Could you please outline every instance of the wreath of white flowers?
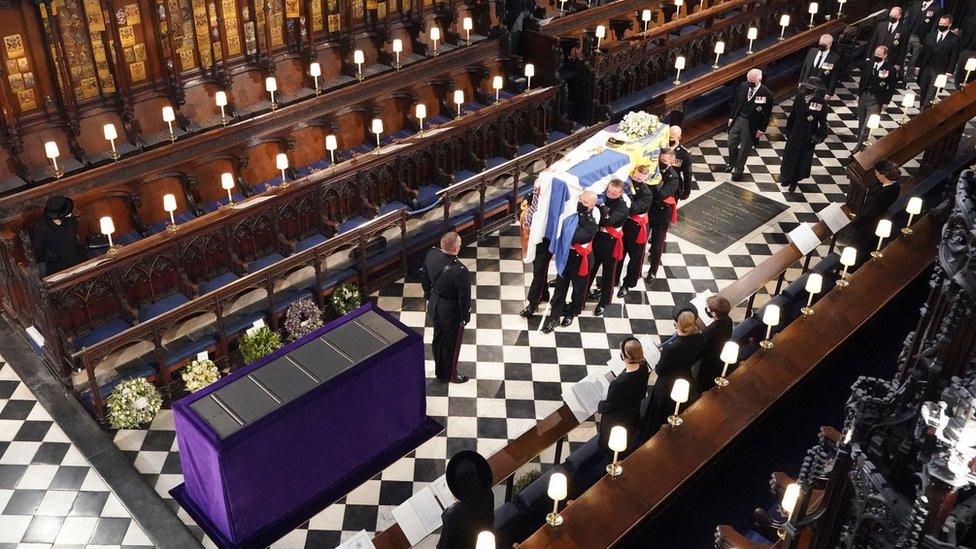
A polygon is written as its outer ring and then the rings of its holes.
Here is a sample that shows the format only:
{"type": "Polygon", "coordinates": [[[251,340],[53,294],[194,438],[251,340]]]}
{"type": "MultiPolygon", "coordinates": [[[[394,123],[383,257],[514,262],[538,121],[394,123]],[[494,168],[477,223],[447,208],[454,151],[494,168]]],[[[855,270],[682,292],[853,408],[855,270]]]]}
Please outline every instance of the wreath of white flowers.
{"type": "Polygon", "coordinates": [[[183,380],[187,391],[191,393],[197,392],[218,380],[220,376],[216,365],[213,361],[209,360],[195,360],[185,367],[181,373],[182,380],[183,380]]]}
{"type": "Polygon", "coordinates": [[[134,428],[151,422],[162,406],[162,397],[157,388],[145,378],[126,379],[118,384],[107,398],[108,420],[112,428],[119,429],[125,429],[134,428]]]}

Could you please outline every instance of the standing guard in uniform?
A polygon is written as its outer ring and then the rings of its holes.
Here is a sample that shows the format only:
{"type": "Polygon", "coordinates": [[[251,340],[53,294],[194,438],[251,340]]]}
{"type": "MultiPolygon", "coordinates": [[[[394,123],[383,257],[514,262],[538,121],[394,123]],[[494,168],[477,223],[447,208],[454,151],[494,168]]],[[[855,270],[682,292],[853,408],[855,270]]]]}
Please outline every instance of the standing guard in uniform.
{"type": "Polygon", "coordinates": [[[688,149],[681,144],[682,130],[680,126],[671,126],[669,130],[669,146],[674,152],[674,162],[672,166],[678,174],[680,179],[680,185],[675,197],[679,200],[684,200],[688,199],[695,184],[693,169],[694,158],[691,154],[688,149]]]}
{"type": "Polygon", "coordinates": [[[443,235],[440,241],[440,249],[431,249],[426,256],[421,274],[421,281],[427,303],[427,321],[433,324],[434,331],[432,349],[435,365],[435,374],[438,380],[444,382],[465,383],[469,378],[457,372],[457,360],[462,338],[463,329],[470,319],[470,303],[471,284],[469,270],[457,257],[461,247],[461,237],[455,232],[448,232],[443,235]]]}
{"type": "Polygon", "coordinates": [[[661,175],[661,181],[659,185],[650,187],[653,195],[653,201],[648,212],[650,231],[648,259],[649,263],[649,269],[644,281],[649,282],[655,279],[660,266],[668,229],[671,223],[677,221],[677,212],[675,196],[681,184],[679,175],[673,166],[675,156],[672,148],[663,148],[659,154],[659,168],[661,175]]]}
{"type": "Polygon", "coordinates": [[[897,79],[896,71],[888,58],[888,49],[884,46],[878,46],[874,52],[873,58],[862,66],[858,90],[858,139],[856,151],[862,148],[868,136],[867,122],[871,114],[880,114],[882,110],[892,99],[897,79]]]}
{"type": "Polygon", "coordinates": [[[571,215],[563,221],[563,231],[570,230],[574,221],[576,224],[566,265],[556,280],[550,305],[550,313],[542,328],[543,333],[551,333],[558,322],[563,327],[570,326],[582,309],[589,280],[592,248],[592,242],[599,226],[593,216],[593,210],[598,196],[591,191],[582,191],[578,201],[578,209],[575,221],[571,215]],[[567,306],[566,299],[570,285],[572,285],[572,295],[571,301],[567,306]]]}
{"type": "Polygon", "coordinates": [[[624,192],[624,182],[618,179],[610,181],[605,193],[606,197],[603,204],[599,206],[600,215],[599,230],[593,241],[594,266],[591,270],[590,281],[594,280],[597,270],[601,271],[598,289],[590,294],[592,299],[597,299],[598,303],[594,311],[594,316],[602,316],[611,300],[614,285],[624,256],[623,233],[622,227],[629,214],[629,208],[622,196],[624,192]]]}
{"type": "Polygon", "coordinates": [[[787,141],[782,160],[780,185],[787,186],[790,192],[795,192],[798,182],[810,176],[815,147],[826,138],[828,128],[826,120],[828,109],[824,91],[816,85],[818,81],[814,79],[812,84],[803,84],[798,91],[788,118],[785,130],[787,141]]]}
{"type": "Polygon", "coordinates": [[[617,293],[617,298],[624,298],[630,289],[635,286],[641,274],[644,254],[648,238],[648,218],[647,213],[654,199],[650,186],[646,184],[650,171],[648,165],[639,165],[631,176],[632,189],[629,216],[623,226],[623,240],[624,250],[627,257],[627,272],[617,293]]]}

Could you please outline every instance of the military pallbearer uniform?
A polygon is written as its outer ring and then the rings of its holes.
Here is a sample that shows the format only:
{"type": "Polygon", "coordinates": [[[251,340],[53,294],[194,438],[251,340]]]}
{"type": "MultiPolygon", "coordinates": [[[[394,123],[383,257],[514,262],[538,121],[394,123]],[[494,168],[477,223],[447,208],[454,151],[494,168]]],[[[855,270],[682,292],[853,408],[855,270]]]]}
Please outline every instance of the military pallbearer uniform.
{"type": "Polygon", "coordinates": [[[470,318],[470,303],[471,284],[469,271],[456,256],[449,255],[438,249],[433,249],[426,255],[422,273],[422,285],[428,302],[427,311],[427,320],[434,326],[434,334],[432,344],[436,377],[443,381],[458,380],[457,361],[463,328],[470,318]]]}
{"type": "Polygon", "coordinates": [[[648,257],[649,261],[648,280],[654,279],[659,268],[668,229],[671,223],[677,221],[677,213],[675,195],[679,190],[681,183],[680,177],[672,165],[661,171],[661,181],[659,185],[650,187],[654,198],[648,212],[650,231],[648,257]]]}
{"type": "Polygon", "coordinates": [[[593,240],[593,250],[594,264],[591,270],[590,281],[594,279],[597,271],[601,270],[601,276],[598,287],[599,299],[595,312],[597,316],[601,315],[611,300],[614,284],[617,279],[624,255],[623,232],[623,225],[629,215],[629,209],[623,198],[613,199],[607,198],[600,207],[601,217],[599,224],[599,230],[593,240]]]}

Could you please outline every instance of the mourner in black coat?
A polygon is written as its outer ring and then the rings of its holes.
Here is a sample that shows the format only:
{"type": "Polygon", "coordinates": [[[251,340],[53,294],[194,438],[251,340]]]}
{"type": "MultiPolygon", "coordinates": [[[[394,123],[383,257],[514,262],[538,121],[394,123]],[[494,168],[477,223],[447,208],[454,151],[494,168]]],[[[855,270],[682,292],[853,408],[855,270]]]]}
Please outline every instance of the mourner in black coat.
{"type": "Polygon", "coordinates": [[[705,313],[713,321],[702,331],[703,339],[703,346],[702,357],[695,385],[703,393],[715,385],[714,379],[721,375],[724,365],[720,358],[721,352],[726,342],[730,340],[734,324],[729,316],[731,305],[727,299],[719,295],[712,295],[707,299],[705,313]]]}
{"type": "Polygon", "coordinates": [[[890,102],[895,90],[897,79],[896,70],[888,59],[888,53],[886,47],[878,45],[872,58],[862,66],[858,90],[858,138],[857,149],[861,148],[867,139],[869,133],[867,123],[871,114],[880,114],[881,110],[890,102]]]}
{"type": "Polygon", "coordinates": [[[773,106],[773,93],[762,84],[762,71],[753,68],[747,75],[747,82],[740,84],[733,98],[732,109],[729,119],[728,146],[728,161],[724,171],[731,173],[733,181],[741,181],[747,158],[752,154],[756,141],[764,136],[770,120],[773,106]]]}
{"type": "Polygon", "coordinates": [[[869,253],[876,248],[878,238],[874,235],[879,220],[883,219],[891,206],[897,199],[900,193],[900,184],[898,180],[900,173],[899,169],[895,163],[889,160],[884,160],[877,162],[874,168],[875,175],[881,185],[866,195],[861,210],[850,224],[851,238],[852,245],[858,250],[858,265],[862,264],[870,258],[869,253]]]}
{"type": "Polygon", "coordinates": [[[888,58],[895,70],[900,71],[904,65],[910,30],[905,22],[901,21],[902,9],[898,6],[890,8],[888,20],[878,23],[868,43],[867,51],[869,56],[880,46],[885,46],[888,50],[888,58]]]}
{"type": "Polygon", "coordinates": [[[593,254],[594,262],[590,275],[591,285],[596,278],[597,271],[600,271],[599,286],[590,296],[599,302],[594,311],[594,316],[602,316],[611,300],[614,286],[624,256],[623,233],[623,225],[629,215],[629,207],[623,197],[625,184],[621,180],[615,179],[608,184],[603,203],[599,207],[600,214],[599,229],[593,240],[593,254]]]}
{"type": "Polygon", "coordinates": [[[620,348],[621,360],[626,364],[626,370],[610,382],[606,399],[599,403],[598,410],[601,415],[599,426],[599,446],[606,456],[612,457],[613,453],[608,446],[610,431],[615,426],[623,426],[628,432],[628,449],[619,456],[624,457],[641,444],[639,434],[641,430],[640,411],[642,401],[648,392],[649,367],[644,358],[643,349],[637,339],[630,337],[623,341],[620,348]]]}
{"type": "Polygon", "coordinates": [[[938,25],[924,40],[919,54],[915,72],[919,79],[919,87],[922,93],[921,108],[927,108],[935,98],[936,93],[935,80],[941,74],[951,76],[954,71],[956,59],[959,53],[960,39],[955,33],[951,32],[952,18],[947,15],[940,18],[938,25]]]}
{"type": "Polygon", "coordinates": [[[828,95],[833,95],[836,88],[840,57],[838,53],[832,50],[833,38],[830,34],[825,34],[820,37],[818,46],[809,50],[801,68],[799,84],[811,83],[815,78],[818,85],[824,87],[828,95]]]}
{"type": "Polygon", "coordinates": [[[816,79],[811,83],[802,85],[795,98],[787,122],[785,130],[787,141],[782,160],[780,184],[789,188],[790,192],[795,191],[798,182],[810,176],[815,147],[825,139],[828,131],[826,120],[828,108],[824,90],[816,85],[816,79]]]}
{"type": "Polygon", "coordinates": [[[431,249],[426,256],[421,274],[421,281],[425,296],[428,300],[427,311],[427,321],[433,324],[434,332],[432,347],[437,379],[446,382],[464,383],[469,378],[457,372],[457,360],[464,325],[470,320],[470,300],[471,284],[469,271],[457,258],[461,245],[461,238],[456,232],[449,232],[442,236],[439,249],[431,249]]]}
{"type": "Polygon", "coordinates": [[[909,43],[907,51],[906,60],[911,66],[918,67],[918,54],[925,39],[936,26],[942,14],[942,8],[938,0],[914,0],[909,6],[905,15],[905,21],[909,34],[909,43]]]}
{"type": "Polygon", "coordinates": [[[643,420],[643,427],[641,440],[645,440],[651,436],[665,423],[667,416],[673,412],[674,403],[669,396],[675,381],[680,378],[688,381],[691,385],[691,394],[688,404],[692,402],[697,389],[694,385],[693,369],[697,361],[701,358],[704,345],[704,339],[697,326],[694,313],[687,311],[680,313],[675,324],[678,332],[677,337],[668,339],[661,347],[661,356],[654,369],[658,377],[652,390],[651,401],[643,420]]]}
{"type": "Polygon", "coordinates": [[[40,254],[46,268],[46,275],[53,274],[79,264],[87,259],[87,252],[85,247],[79,240],[77,235],[78,225],[77,219],[73,214],[73,201],[69,198],[58,195],[49,197],[46,203],[44,214],[34,233],[34,247],[40,254]]]}
{"type": "Polygon", "coordinates": [[[494,499],[492,491],[493,478],[490,466],[483,456],[471,450],[462,450],[450,459],[445,472],[446,481],[450,491],[458,501],[446,509],[442,514],[443,523],[437,549],[475,549],[478,534],[483,531],[492,531],[494,526],[494,499]]]}
{"type": "MultiPolygon", "coordinates": [[[[550,303],[550,313],[542,327],[542,332],[549,333],[559,324],[564,327],[569,326],[580,313],[585,300],[585,294],[589,285],[592,260],[592,242],[598,231],[598,224],[592,213],[598,196],[591,191],[582,191],[578,201],[577,223],[572,238],[572,244],[565,267],[557,277],[550,303]],[[572,287],[571,303],[567,304],[566,300],[570,287],[572,287]]],[[[568,230],[564,223],[563,230],[568,230]]]]}

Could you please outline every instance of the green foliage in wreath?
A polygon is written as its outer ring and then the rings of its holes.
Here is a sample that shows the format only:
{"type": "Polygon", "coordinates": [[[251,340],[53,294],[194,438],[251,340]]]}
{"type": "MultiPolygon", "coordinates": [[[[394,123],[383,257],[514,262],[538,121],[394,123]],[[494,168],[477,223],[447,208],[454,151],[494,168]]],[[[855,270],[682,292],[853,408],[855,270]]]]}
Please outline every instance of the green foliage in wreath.
{"type": "Polygon", "coordinates": [[[218,380],[220,376],[216,365],[213,361],[209,360],[194,360],[182,370],[181,377],[184,382],[187,391],[191,393],[197,392],[218,380]]]}
{"type": "Polygon", "coordinates": [[[532,469],[518,477],[513,486],[513,496],[517,494],[532,483],[534,481],[541,477],[541,470],[537,469],[532,469]]]}
{"type": "Polygon", "coordinates": [[[118,384],[107,398],[108,420],[111,427],[115,429],[132,429],[151,422],[162,406],[162,397],[157,388],[145,378],[126,379],[118,384]]]}
{"type": "Polygon", "coordinates": [[[332,296],[332,300],[333,308],[340,317],[361,306],[362,302],[361,292],[356,285],[346,283],[337,287],[332,296]]]}
{"type": "Polygon", "coordinates": [[[240,337],[239,346],[245,365],[253,362],[273,352],[282,346],[282,341],[280,335],[266,326],[264,326],[248,334],[246,333],[240,337]]]}

